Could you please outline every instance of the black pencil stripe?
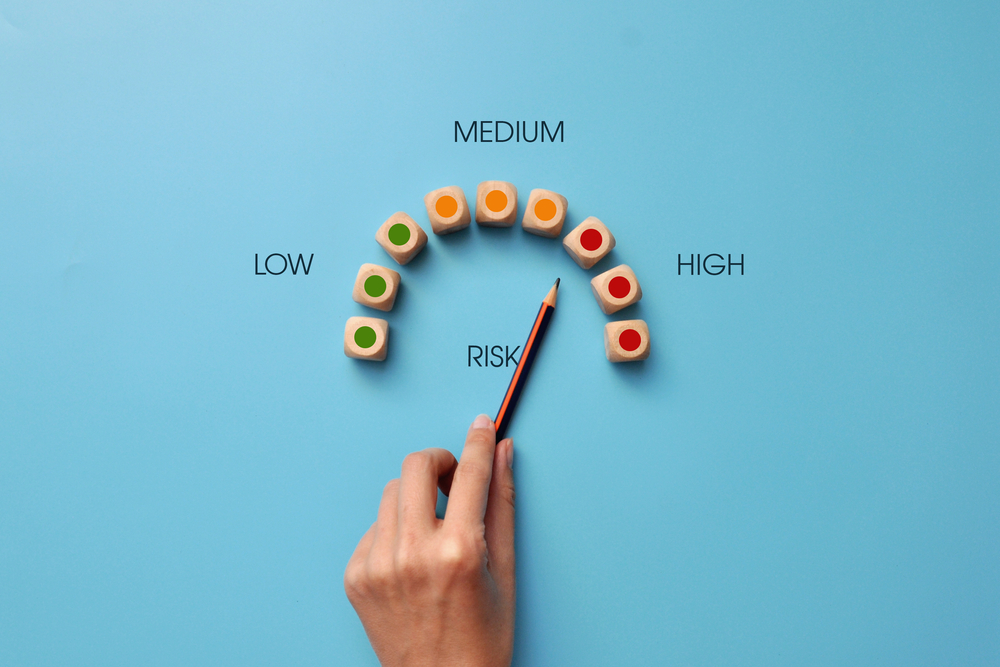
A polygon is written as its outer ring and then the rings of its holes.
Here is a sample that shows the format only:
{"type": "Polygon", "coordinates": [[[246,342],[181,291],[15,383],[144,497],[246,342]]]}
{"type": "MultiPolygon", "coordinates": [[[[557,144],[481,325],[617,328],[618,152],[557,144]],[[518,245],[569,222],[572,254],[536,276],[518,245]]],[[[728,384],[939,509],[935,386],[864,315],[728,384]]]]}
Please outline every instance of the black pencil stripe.
{"type": "Polygon", "coordinates": [[[540,311],[541,320],[531,345],[526,344],[518,365],[523,370],[518,374],[515,370],[515,374],[511,381],[514,388],[509,387],[505,397],[510,393],[510,399],[503,414],[496,426],[496,438],[498,442],[503,438],[513,415],[514,409],[526,382],[529,373],[552,315],[554,308],[543,302],[540,311]]]}

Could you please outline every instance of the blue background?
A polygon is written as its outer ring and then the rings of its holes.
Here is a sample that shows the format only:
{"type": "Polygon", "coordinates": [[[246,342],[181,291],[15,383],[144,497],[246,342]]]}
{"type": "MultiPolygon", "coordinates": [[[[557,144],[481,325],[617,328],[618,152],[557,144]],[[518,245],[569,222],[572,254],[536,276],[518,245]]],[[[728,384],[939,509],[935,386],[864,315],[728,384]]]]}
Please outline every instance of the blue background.
{"type": "Polygon", "coordinates": [[[539,301],[555,277],[563,277],[559,308],[515,419],[519,575],[517,665],[995,665],[1000,663],[1000,339],[998,102],[1000,9],[987,2],[673,2],[642,5],[398,3],[1,0],[0,36],[0,663],[7,665],[236,665],[377,664],[340,584],[343,567],[406,452],[436,444],[458,451],[471,418],[498,407],[511,370],[467,368],[467,344],[522,344],[539,301]],[[392,263],[372,238],[386,216],[404,209],[429,229],[421,197],[432,189],[456,183],[469,195],[485,179],[511,180],[523,196],[540,186],[568,196],[571,225],[596,214],[615,232],[619,247],[593,271],[579,270],[558,244],[513,230],[473,229],[431,243],[403,273],[386,364],[355,363],[341,352],[344,321],[367,312],[349,298],[361,262],[392,263]],[[624,261],[642,280],[644,300],[619,315],[647,320],[655,349],[645,364],[609,365],[588,278],[624,261]],[[564,144],[455,144],[453,122],[564,120],[564,144]],[[677,276],[677,253],[744,253],[744,277],[677,276]],[[255,277],[253,255],[315,253],[309,276],[255,277]]]}

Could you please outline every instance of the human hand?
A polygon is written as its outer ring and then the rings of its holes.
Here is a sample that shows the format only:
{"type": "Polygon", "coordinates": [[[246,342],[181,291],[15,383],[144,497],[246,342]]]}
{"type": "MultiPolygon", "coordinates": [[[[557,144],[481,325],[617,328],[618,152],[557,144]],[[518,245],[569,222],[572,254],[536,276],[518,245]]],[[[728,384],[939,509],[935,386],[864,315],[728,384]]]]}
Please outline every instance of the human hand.
{"type": "Polygon", "coordinates": [[[401,478],[390,481],[385,488],[376,521],[361,539],[345,570],[344,583],[348,598],[358,614],[382,667],[410,667],[419,665],[477,667],[509,666],[512,657],[515,610],[514,496],[512,468],[513,448],[510,438],[495,444],[495,424],[485,415],[478,416],[471,426],[459,463],[448,450],[432,448],[410,454],[403,461],[401,478]],[[435,514],[438,485],[449,498],[445,519],[438,519],[435,514]]]}

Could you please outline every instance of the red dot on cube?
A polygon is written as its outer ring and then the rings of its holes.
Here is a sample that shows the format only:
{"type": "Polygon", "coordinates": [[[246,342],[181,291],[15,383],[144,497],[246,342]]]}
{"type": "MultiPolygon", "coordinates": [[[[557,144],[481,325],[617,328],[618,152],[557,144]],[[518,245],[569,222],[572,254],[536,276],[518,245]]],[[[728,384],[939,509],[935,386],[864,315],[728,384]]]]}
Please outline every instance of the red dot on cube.
{"type": "Polygon", "coordinates": [[[619,299],[625,298],[628,296],[632,289],[630,281],[626,277],[620,276],[616,276],[608,283],[608,290],[612,297],[619,299]]]}
{"type": "Polygon", "coordinates": [[[638,349],[641,343],[641,336],[639,332],[630,328],[623,330],[619,336],[619,345],[625,350],[630,352],[638,349]]]}
{"type": "Polygon", "coordinates": [[[603,237],[600,231],[593,229],[585,229],[580,236],[580,243],[583,248],[591,252],[599,249],[603,242],[603,237]]]}

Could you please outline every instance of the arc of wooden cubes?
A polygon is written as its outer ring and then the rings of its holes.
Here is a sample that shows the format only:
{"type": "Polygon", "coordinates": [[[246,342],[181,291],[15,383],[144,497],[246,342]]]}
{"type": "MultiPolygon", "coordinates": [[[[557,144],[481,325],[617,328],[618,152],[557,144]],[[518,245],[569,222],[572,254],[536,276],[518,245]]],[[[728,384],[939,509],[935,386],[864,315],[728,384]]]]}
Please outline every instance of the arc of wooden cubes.
{"type": "MultiPolygon", "coordinates": [[[[406,212],[396,212],[384,222],[375,233],[376,240],[398,264],[405,265],[421,251],[428,241],[427,233],[406,212]]],[[[642,291],[635,272],[623,263],[591,279],[591,287],[601,311],[610,316],[642,299],[642,291]]],[[[589,217],[563,238],[563,247],[579,266],[588,271],[617,245],[613,234],[597,217],[589,217]]],[[[469,227],[472,217],[464,192],[458,186],[449,186],[427,193],[424,201],[433,232],[438,235],[450,234],[469,227]]],[[[477,186],[475,218],[481,226],[510,227],[515,224],[517,212],[517,190],[511,183],[500,181],[484,181],[477,186]]],[[[646,321],[635,319],[609,322],[604,329],[605,353],[610,362],[626,362],[646,359],[650,352],[649,330],[646,321]]],[[[351,358],[379,361],[386,359],[389,329],[387,320],[371,317],[349,317],[345,328],[344,351],[351,358]]],[[[565,220],[568,204],[565,197],[549,190],[535,189],[530,193],[522,221],[523,230],[533,234],[554,239],[560,235],[565,220]]],[[[360,304],[383,311],[392,310],[400,282],[400,273],[384,267],[365,262],[360,268],[353,288],[353,299],[360,304]]]]}

